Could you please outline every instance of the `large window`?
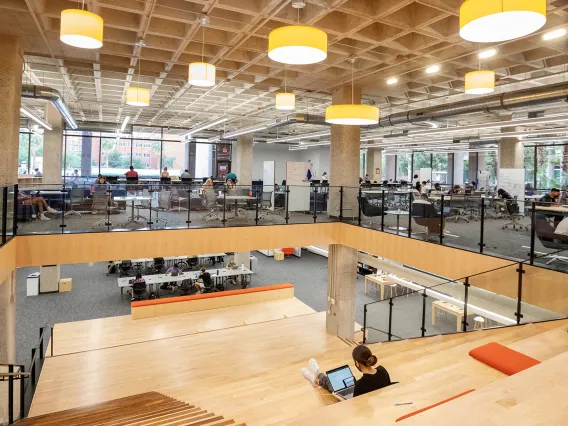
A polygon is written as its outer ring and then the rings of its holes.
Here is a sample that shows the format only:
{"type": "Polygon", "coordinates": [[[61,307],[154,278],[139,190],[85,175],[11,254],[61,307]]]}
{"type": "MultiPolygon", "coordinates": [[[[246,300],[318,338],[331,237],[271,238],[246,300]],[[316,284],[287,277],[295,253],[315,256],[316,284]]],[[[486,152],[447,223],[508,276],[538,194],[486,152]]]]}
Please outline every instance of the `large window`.
{"type": "Polygon", "coordinates": [[[540,189],[548,189],[553,187],[557,187],[565,186],[568,182],[568,145],[561,146],[537,146],[537,187],[540,189]]]}
{"type": "Polygon", "coordinates": [[[531,186],[529,187],[534,187],[535,183],[534,181],[535,177],[535,170],[534,166],[535,154],[535,147],[534,146],[530,147],[524,147],[524,157],[525,179],[525,184],[531,186]]]}
{"type": "MultiPolygon", "coordinates": [[[[180,176],[183,172],[186,167],[186,145],[178,142],[163,142],[162,155],[162,168],[167,167],[169,172],[171,176],[180,176]]],[[[215,147],[215,145],[211,145],[211,147],[215,147]]]]}
{"type": "MultiPolygon", "coordinates": [[[[147,139],[134,139],[132,142],[132,165],[138,172],[140,177],[152,178],[156,178],[160,176],[161,158],[161,142],[159,141],[147,139]]],[[[130,140],[125,140],[120,143],[130,143],[130,140]]]]}
{"type": "Polygon", "coordinates": [[[404,181],[411,182],[411,154],[398,154],[397,157],[397,167],[396,180],[400,182],[400,181],[404,181]]]}
{"type": "Polygon", "coordinates": [[[33,173],[36,168],[43,172],[43,134],[35,131],[30,132],[24,132],[20,133],[19,138],[18,170],[18,174],[28,174],[33,173]]]}
{"type": "Polygon", "coordinates": [[[123,175],[128,169],[131,164],[131,140],[125,140],[113,138],[107,138],[103,137],[101,140],[100,163],[100,173],[106,176],[116,176],[123,175]]]}
{"type": "Polygon", "coordinates": [[[445,153],[438,154],[432,154],[432,180],[439,183],[444,184],[451,183],[451,180],[449,178],[449,162],[448,160],[449,154],[445,153]]]}
{"type": "Polygon", "coordinates": [[[497,152],[493,151],[489,152],[486,152],[484,156],[484,163],[485,169],[488,173],[489,181],[489,185],[493,186],[497,184],[498,157],[497,152]]]}
{"type": "Polygon", "coordinates": [[[99,172],[99,148],[100,138],[93,136],[91,132],[67,132],[64,138],[64,154],[62,159],[64,172],[65,176],[73,176],[77,175],[83,177],[89,177],[96,176],[99,172]]]}

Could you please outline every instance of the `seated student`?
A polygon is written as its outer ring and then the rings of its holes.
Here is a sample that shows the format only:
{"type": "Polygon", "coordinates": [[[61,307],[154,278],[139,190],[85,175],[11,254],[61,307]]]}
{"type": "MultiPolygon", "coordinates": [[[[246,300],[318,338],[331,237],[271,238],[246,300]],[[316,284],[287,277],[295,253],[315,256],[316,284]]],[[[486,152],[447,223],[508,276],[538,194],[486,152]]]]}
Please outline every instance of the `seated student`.
{"type": "Polygon", "coordinates": [[[187,179],[191,178],[191,174],[190,174],[188,169],[185,169],[183,173],[181,174],[180,178],[183,179],[187,179]]]}
{"type": "Polygon", "coordinates": [[[146,282],[142,277],[141,273],[137,273],[136,278],[132,286],[132,296],[131,301],[135,301],[137,299],[135,298],[141,299],[141,296],[146,292],[146,288],[147,288],[146,282]]]}
{"type": "Polygon", "coordinates": [[[202,281],[203,285],[204,288],[209,291],[213,291],[213,286],[211,277],[210,273],[205,270],[205,268],[200,269],[200,274],[198,277],[198,281],[199,279],[202,281]]]}
{"type": "MultiPolygon", "coordinates": [[[[560,190],[556,188],[552,188],[548,194],[546,194],[539,200],[538,205],[545,207],[554,207],[560,205],[560,190]]],[[[557,214],[553,213],[551,214],[546,214],[546,216],[553,219],[556,227],[561,222],[564,217],[563,213],[557,214]]]]}
{"type": "Polygon", "coordinates": [[[129,171],[126,172],[125,175],[128,178],[137,178],[139,177],[138,172],[135,171],[133,166],[132,165],[129,167],[129,171]]]}
{"type": "Polygon", "coordinates": [[[434,187],[430,192],[431,195],[435,195],[441,192],[441,187],[440,183],[436,183],[435,182],[434,187]]]}
{"type": "Polygon", "coordinates": [[[213,189],[214,188],[212,179],[208,178],[202,186],[202,189],[205,190],[213,189]]]}
{"type": "Polygon", "coordinates": [[[26,205],[30,205],[34,207],[34,213],[32,214],[32,218],[36,218],[35,212],[35,208],[37,208],[39,212],[39,220],[43,221],[47,221],[52,220],[44,215],[44,209],[48,212],[53,213],[57,213],[57,211],[49,206],[43,197],[23,194],[24,193],[18,193],[18,200],[21,204],[26,205]]]}
{"type": "MultiPolygon", "coordinates": [[[[177,263],[167,269],[166,274],[170,274],[172,276],[178,276],[182,271],[178,264],[177,263]]],[[[171,286],[177,286],[175,282],[171,282],[173,283],[163,283],[160,287],[160,289],[167,289],[171,286]]]]}
{"type": "MultiPolygon", "coordinates": [[[[390,377],[387,371],[383,366],[373,367],[377,362],[377,357],[372,354],[369,348],[363,345],[359,345],[353,349],[352,355],[356,368],[364,375],[358,380],[356,380],[353,397],[355,397],[383,388],[392,384],[390,377]]],[[[302,368],[301,372],[303,377],[311,383],[313,387],[321,387],[333,393],[333,390],[330,380],[321,370],[316,360],[313,358],[309,360],[309,368],[302,368]]]]}
{"type": "Polygon", "coordinates": [[[456,185],[448,191],[448,195],[460,194],[461,192],[461,187],[458,185],[456,185]]]}
{"type": "Polygon", "coordinates": [[[506,212],[506,204],[507,200],[513,200],[513,198],[508,192],[501,188],[499,188],[497,192],[498,200],[495,200],[495,207],[499,214],[500,213],[504,211],[506,212]]]}

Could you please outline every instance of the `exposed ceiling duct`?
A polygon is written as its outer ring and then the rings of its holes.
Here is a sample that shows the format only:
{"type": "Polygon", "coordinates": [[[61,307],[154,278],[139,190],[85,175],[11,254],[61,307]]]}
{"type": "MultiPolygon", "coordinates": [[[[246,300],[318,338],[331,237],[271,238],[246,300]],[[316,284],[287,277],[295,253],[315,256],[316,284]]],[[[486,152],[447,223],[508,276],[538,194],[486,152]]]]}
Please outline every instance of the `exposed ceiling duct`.
{"type": "Polygon", "coordinates": [[[22,85],[22,89],[21,96],[25,98],[40,99],[51,102],[53,105],[59,112],[70,128],[74,130],[79,127],[73,118],[69,109],[59,91],[45,86],[27,85],[22,85]]]}
{"type": "Polygon", "coordinates": [[[395,113],[385,117],[381,117],[378,124],[364,127],[368,130],[420,123],[438,120],[456,116],[474,113],[503,111],[535,105],[540,105],[568,99],[568,82],[563,82],[554,85],[538,87],[494,95],[447,104],[412,110],[405,112],[395,113]]]}

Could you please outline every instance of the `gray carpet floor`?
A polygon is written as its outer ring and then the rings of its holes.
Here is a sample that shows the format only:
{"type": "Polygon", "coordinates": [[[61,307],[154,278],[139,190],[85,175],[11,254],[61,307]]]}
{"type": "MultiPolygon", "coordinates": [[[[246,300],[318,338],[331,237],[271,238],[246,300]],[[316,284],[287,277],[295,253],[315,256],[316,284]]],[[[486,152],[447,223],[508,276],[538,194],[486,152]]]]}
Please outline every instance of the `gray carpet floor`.
{"type": "MultiPolygon", "coordinates": [[[[106,276],[107,263],[95,263],[91,266],[87,264],[61,265],[61,277],[69,277],[73,279],[73,288],[71,292],[46,294],[35,297],[26,297],[26,278],[29,273],[38,272],[38,268],[21,268],[17,270],[16,329],[16,358],[19,363],[29,364],[32,348],[38,344],[39,327],[49,324],[77,321],[130,314],[130,303],[128,297],[121,301],[116,275],[106,276]]],[[[282,283],[294,283],[296,297],[318,312],[326,310],[327,282],[327,258],[303,250],[301,258],[291,257],[279,262],[258,252],[253,253],[258,259],[258,271],[252,277],[252,287],[282,283]]],[[[356,321],[363,324],[363,304],[378,300],[378,294],[365,295],[363,287],[364,282],[362,276],[357,276],[356,321]]]]}

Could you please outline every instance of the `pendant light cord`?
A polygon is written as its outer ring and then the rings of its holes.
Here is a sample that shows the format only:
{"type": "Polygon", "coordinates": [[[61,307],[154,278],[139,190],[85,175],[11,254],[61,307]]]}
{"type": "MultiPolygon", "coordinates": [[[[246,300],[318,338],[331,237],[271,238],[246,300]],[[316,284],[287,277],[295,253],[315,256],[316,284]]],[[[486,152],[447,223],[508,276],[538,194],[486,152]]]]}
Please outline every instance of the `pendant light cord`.
{"type": "Polygon", "coordinates": [[[354,62],[352,62],[352,94],[351,92],[352,101],[351,103],[353,106],[354,102],[354,62]]]}
{"type": "Polygon", "coordinates": [[[287,91],[287,67],[285,64],[285,94],[287,91]]]}
{"type": "Polygon", "coordinates": [[[202,27],[202,62],[204,62],[204,24],[202,27]]]}

